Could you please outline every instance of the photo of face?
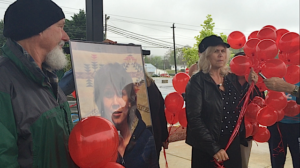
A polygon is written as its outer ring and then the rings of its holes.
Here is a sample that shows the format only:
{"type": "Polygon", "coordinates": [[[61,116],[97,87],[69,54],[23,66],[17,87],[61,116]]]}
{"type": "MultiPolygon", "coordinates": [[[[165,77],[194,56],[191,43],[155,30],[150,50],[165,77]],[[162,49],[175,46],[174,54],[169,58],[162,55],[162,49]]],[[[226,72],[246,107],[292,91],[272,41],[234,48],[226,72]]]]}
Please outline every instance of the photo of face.
{"type": "Polygon", "coordinates": [[[125,90],[117,91],[111,86],[107,86],[104,91],[103,100],[104,110],[104,114],[105,118],[111,119],[111,120],[115,125],[122,124],[122,122],[127,122],[128,112],[129,108],[131,105],[128,101],[128,96],[125,90]]]}
{"type": "Polygon", "coordinates": [[[99,86],[94,89],[95,101],[101,116],[113,122],[117,129],[120,127],[125,126],[130,127],[132,119],[135,114],[135,109],[131,109],[136,105],[136,95],[133,82],[131,78],[121,65],[117,63],[112,64],[108,64],[100,68],[95,74],[95,86],[99,86]]]}

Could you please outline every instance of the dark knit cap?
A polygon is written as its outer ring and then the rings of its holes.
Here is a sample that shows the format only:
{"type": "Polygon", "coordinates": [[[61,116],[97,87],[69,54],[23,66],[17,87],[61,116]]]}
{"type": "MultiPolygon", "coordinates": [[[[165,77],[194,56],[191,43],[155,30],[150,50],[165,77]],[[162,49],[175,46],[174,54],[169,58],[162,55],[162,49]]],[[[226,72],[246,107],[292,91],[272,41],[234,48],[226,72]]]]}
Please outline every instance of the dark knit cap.
{"type": "Polygon", "coordinates": [[[4,26],[3,35],[8,38],[10,38],[16,41],[22,40],[31,37],[40,33],[55,23],[66,17],[65,16],[61,8],[56,4],[50,0],[18,0],[11,4],[8,8],[5,13],[4,20],[4,26]]]}

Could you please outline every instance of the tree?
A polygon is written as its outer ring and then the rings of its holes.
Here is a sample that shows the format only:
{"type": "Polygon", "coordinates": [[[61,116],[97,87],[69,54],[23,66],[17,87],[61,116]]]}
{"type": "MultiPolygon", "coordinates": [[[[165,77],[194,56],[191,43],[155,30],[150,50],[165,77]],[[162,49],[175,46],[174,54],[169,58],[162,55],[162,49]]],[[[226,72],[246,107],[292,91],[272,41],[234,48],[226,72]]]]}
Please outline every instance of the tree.
{"type": "MultiPolygon", "coordinates": [[[[207,15],[206,18],[207,18],[201,26],[204,28],[198,33],[200,34],[194,37],[196,41],[196,42],[192,48],[184,48],[183,51],[183,56],[189,66],[190,66],[196,62],[197,62],[199,58],[198,53],[198,46],[203,39],[208,36],[212,35],[216,35],[213,31],[213,30],[215,26],[215,22],[214,24],[212,17],[211,19],[211,15],[207,15]]],[[[222,32],[219,36],[223,39],[224,42],[227,42],[227,35],[224,35],[222,32]]]]}
{"type": "MultiPolygon", "coordinates": [[[[184,58],[184,54],[183,52],[184,48],[190,48],[190,46],[185,46],[182,48],[177,48],[175,49],[176,53],[176,64],[179,65],[185,65],[187,64],[185,59],[184,58]]],[[[166,53],[164,57],[165,62],[169,65],[165,68],[167,69],[171,68],[169,67],[172,67],[170,66],[175,64],[174,59],[174,51],[173,49],[169,49],[166,53]]]]}
{"type": "Polygon", "coordinates": [[[148,56],[146,57],[145,58],[145,63],[149,63],[153,65],[157,68],[160,69],[164,69],[164,62],[162,57],[160,56],[148,56]]]}
{"type": "Polygon", "coordinates": [[[68,35],[69,35],[70,39],[82,40],[86,40],[86,15],[84,11],[82,10],[80,10],[78,14],[73,14],[75,15],[71,16],[72,19],[70,20],[66,19],[65,25],[64,29],[68,35]]]}

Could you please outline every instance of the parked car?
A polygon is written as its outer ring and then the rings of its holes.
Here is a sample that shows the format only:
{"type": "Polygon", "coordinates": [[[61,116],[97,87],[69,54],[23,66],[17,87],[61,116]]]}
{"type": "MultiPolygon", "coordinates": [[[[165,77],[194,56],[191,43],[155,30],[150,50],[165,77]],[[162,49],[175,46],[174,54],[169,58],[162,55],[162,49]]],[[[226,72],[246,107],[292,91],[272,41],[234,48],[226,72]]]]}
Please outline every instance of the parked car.
{"type": "Polygon", "coordinates": [[[152,77],[161,77],[157,74],[153,74],[152,77]]]}
{"type": "Polygon", "coordinates": [[[164,73],[159,75],[162,77],[170,77],[170,75],[166,73],[164,73]]]}

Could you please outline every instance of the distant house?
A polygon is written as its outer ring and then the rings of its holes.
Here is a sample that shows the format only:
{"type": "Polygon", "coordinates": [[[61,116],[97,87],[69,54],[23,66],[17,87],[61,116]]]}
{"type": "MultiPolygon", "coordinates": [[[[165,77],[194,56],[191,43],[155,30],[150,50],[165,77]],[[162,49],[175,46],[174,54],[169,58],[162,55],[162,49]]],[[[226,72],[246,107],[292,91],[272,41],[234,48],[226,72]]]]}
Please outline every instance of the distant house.
{"type": "MultiPolygon", "coordinates": [[[[184,69],[184,71],[187,67],[187,65],[177,65],[177,69],[178,71],[182,69],[184,69]]],[[[171,65],[171,70],[175,70],[175,65],[171,65]]]]}
{"type": "Polygon", "coordinates": [[[149,63],[145,63],[145,70],[149,73],[147,74],[152,75],[156,73],[156,69],[158,69],[153,65],[149,63]]]}

